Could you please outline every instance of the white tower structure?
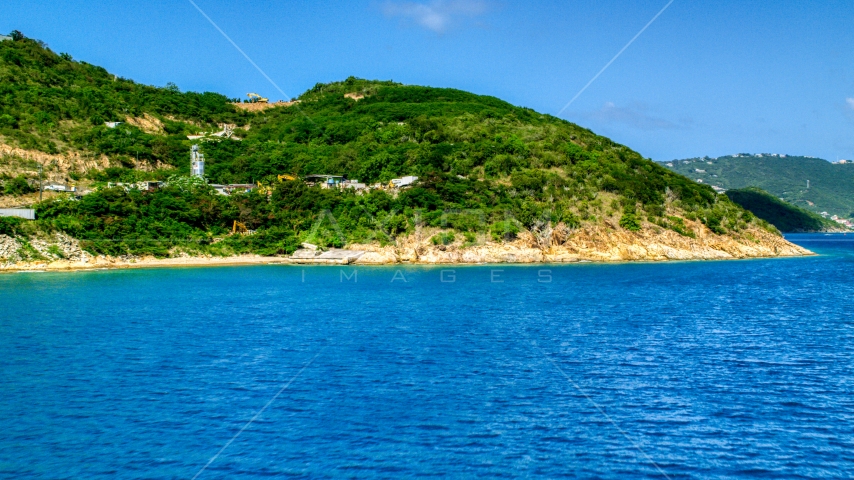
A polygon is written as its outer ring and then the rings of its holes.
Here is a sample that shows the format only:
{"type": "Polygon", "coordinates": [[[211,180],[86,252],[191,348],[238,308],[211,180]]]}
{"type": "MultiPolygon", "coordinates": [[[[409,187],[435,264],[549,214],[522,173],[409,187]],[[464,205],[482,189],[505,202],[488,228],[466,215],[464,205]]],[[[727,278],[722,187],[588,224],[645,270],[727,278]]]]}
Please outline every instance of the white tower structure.
{"type": "Polygon", "coordinates": [[[204,178],[204,168],[205,164],[204,155],[199,152],[198,145],[193,145],[191,149],[191,176],[197,177],[204,178]]]}

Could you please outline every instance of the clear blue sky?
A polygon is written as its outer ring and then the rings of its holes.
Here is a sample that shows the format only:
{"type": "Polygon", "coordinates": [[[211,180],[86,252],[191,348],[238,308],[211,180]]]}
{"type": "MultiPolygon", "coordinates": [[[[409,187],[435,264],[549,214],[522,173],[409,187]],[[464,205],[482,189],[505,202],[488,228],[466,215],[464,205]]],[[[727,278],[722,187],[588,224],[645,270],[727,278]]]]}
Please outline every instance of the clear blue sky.
{"type": "MultiPolygon", "coordinates": [[[[757,0],[707,2],[676,0],[561,116],[625,144],[655,160],[746,152],[785,153],[854,160],[854,1],[757,0]]],[[[492,96],[555,115],[668,1],[581,0],[512,2],[501,0],[256,1],[194,0],[288,95],[295,96],[319,82],[339,80],[351,76],[457,88],[492,96]]],[[[156,0],[94,1],[30,0],[0,2],[0,33],[18,29],[29,37],[44,40],[52,49],[103,67],[118,75],[156,86],[174,82],[183,90],[215,91],[237,98],[254,91],[276,99],[283,97],[187,0],[156,0]]]]}

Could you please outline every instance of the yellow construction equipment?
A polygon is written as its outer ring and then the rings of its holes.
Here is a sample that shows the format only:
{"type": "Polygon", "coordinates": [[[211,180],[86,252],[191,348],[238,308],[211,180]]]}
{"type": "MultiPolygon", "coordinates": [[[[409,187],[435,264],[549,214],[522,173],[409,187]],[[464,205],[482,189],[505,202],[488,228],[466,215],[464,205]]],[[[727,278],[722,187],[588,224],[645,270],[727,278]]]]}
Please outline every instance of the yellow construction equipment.
{"type": "Polygon", "coordinates": [[[247,93],[247,97],[248,96],[250,100],[248,101],[251,103],[268,103],[269,99],[261,96],[255,93],[247,93]]]}
{"type": "Polygon", "coordinates": [[[263,185],[260,181],[255,183],[257,183],[257,188],[254,189],[255,192],[262,195],[267,195],[268,197],[272,196],[273,190],[272,186],[267,185],[263,185]]]}
{"type": "Polygon", "coordinates": [[[293,181],[297,179],[296,175],[284,174],[282,175],[278,175],[277,177],[280,182],[284,181],[285,180],[289,181],[293,181]]]}
{"type": "Polygon", "coordinates": [[[232,234],[240,233],[243,234],[248,233],[248,230],[245,224],[241,222],[239,222],[235,220],[233,226],[232,234]]]}

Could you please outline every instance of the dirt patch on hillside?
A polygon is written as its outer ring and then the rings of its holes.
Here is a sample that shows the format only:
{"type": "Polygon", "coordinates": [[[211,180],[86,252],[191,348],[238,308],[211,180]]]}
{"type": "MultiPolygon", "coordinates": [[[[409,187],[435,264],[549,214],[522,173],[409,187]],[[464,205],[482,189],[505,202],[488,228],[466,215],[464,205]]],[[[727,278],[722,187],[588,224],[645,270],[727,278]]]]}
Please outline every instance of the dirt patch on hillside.
{"type": "Polygon", "coordinates": [[[110,166],[109,158],[105,155],[96,156],[91,154],[85,154],[78,152],[68,152],[61,154],[50,154],[40,151],[23,149],[0,143],[0,172],[11,176],[24,175],[28,177],[36,177],[38,173],[38,166],[43,165],[43,179],[45,183],[54,182],[67,182],[69,172],[73,171],[84,173],[90,170],[100,170],[110,166]]]}
{"type": "MultiPolygon", "coordinates": [[[[29,194],[17,196],[7,195],[0,195],[0,208],[29,208],[39,201],[39,192],[35,192],[29,194]]],[[[42,197],[43,200],[48,200],[59,197],[68,195],[67,193],[63,193],[51,191],[44,191],[42,197]]]]}
{"type": "Polygon", "coordinates": [[[235,107],[241,110],[249,111],[254,112],[258,112],[266,110],[271,108],[284,107],[289,107],[301,102],[298,100],[294,100],[289,102],[280,101],[273,103],[263,103],[259,102],[253,103],[232,103],[235,107]]]}
{"type": "Polygon", "coordinates": [[[162,122],[157,118],[145,112],[142,117],[126,117],[126,124],[134,126],[147,133],[157,135],[162,135],[165,133],[162,122]]]}

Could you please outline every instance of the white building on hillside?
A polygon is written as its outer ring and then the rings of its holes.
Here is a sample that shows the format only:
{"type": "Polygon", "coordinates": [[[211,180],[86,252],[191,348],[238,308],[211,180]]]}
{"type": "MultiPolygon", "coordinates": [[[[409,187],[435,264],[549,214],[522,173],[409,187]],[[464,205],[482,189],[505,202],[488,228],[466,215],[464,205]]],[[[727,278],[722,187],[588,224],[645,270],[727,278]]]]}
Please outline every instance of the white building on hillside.
{"type": "Polygon", "coordinates": [[[191,176],[197,177],[204,178],[204,174],[205,162],[204,155],[199,152],[198,145],[193,145],[191,148],[191,176]]]}
{"type": "Polygon", "coordinates": [[[410,186],[415,183],[419,178],[415,176],[406,176],[404,177],[390,180],[391,182],[396,188],[400,188],[410,186]]]}

